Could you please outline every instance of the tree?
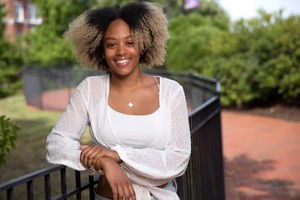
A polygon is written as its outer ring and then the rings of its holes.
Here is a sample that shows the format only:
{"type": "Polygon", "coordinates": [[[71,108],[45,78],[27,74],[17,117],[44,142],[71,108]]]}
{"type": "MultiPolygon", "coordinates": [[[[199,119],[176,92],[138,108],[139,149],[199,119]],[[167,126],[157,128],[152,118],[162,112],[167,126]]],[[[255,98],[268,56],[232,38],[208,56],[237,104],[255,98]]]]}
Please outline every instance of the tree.
{"type": "Polygon", "coordinates": [[[201,72],[220,78],[223,86],[223,97],[222,99],[223,105],[231,105],[244,106],[258,104],[266,104],[270,102],[282,102],[291,105],[297,105],[300,98],[299,82],[300,66],[298,53],[299,49],[299,30],[295,27],[299,26],[299,17],[293,16],[283,19],[281,11],[270,13],[260,10],[258,17],[247,20],[240,20],[234,23],[230,33],[233,37],[233,40],[236,45],[232,49],[232,54],[226,55],[218,55],[212,54],[210,58],[203,58],[198,60],[204,67],[201,72]],[[215,65],[219,60],[223,60],[218,65],[215,65]],[[237,63],[240,63],[238,68],[237,63]]]}
{"type": "Polygon", "coordinates": [[[13,94],[17,92],[21,87],[21,79],[20,81],[21,74],[21,70],[22,62],[21,58],[20,53],[16,47],[16,46],[8,42],[5,37],[5,27],[4,20],[5,14],[4,5],[0,3],[0,98],[8,96],[13,94]]]}
{"type": "Polygon", "coordinates": [[[220,48],[215,46],[220,44],[214,43],[216,37],[220,39],[220,35],[226,35],[229,31],[229,18],[226,14],[216,3],[212,2],[206,2],[204,1],[201,7],[193,10],[188,13],[180,15],[171,19],[169,27],[169,31],[171,37],[168,43],[167,55],[166,62],[167,68],[171,69],[182,70],[194,70],[198,59],[206,56],[210,54],[211,49],[220,48]]]}
{"type": "Polygon", "coordinates": [[[300,16],[291,16],[287,18],[282,18],[282,10],[272,13],[267,13],[263,10],[258,11],[259,17],[254,18],[247,20],[241,19],[231,24],[227,23],[227,18],[221,17],[222,11],[219,15],[209,9],[208,11],[203,10],[199,12],[195,10],[185,15],[181,15],[172,19],[170,25],[170,29],[171,38],[168,44],[167,59],[167,68],[187,71],[192,70],[207,76],[218,78],[221,82],[222,86],[222,92],[221,101],[223,106],[248,106],[257,103],[261,104],[270,102],[279,101],[292,105],[299,105],[300,99],[300,52],[300,28],[300,16]]]}
{"type": "MultiPolygon", "coordinates": [[[[92,8],[108,6],[113,6],[117,7],[129,2],[133,2],[133,0],[118,0],[114,1],[106,0],[68,0],[64,1],[58,0],[50,0],[46,1],[42,0],[36,0],[32,1],[38,6],[39,11],[39,15],[43,17],[43,24],[39,26],[33,31],[21,38],[19,42],[22,49],[23,57],[25,64],[29,66],[48,67],[52,67],[56,66],[63,67],[68,67],[78,64],[73,53],[73,49],[71,45],[67,43],[63,37],[64,32],[67,30],[69,23],[82,13],[87,10],[92,8]]],[[[166,0],[155,0],[154,2],[165,4],[166,0]]],[[[173,4],[177,1],[173,0],[173,4]]]]}
{"type": "Polygon", "coordinates": [[[65,67],[69,67],[76,63],[75,58],[72,51],[72,46],[65,41],[63,37],[64,32],[66,31],[70,22],[90,7],[90,1],[82,0],[68,0],[64,1],[56,0],[50,0],[46,1],[42,0],[34,0],[34,3],[38,6],[39,10],[39,14],[43,17],[43,24],[39,26],[33,31],[21,38],[21,44],[24,51],[24,54],[23,54],[26,65],[44,67],[52,67],[56,66],[65,67]]]}

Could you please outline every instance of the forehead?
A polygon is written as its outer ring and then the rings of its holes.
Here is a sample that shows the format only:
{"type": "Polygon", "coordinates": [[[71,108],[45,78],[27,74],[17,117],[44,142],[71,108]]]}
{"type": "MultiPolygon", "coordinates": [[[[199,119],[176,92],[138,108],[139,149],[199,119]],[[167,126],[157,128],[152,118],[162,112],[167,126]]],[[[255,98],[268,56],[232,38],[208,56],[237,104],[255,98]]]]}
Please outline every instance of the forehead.
{"type": "Polygon", "coordinates": [[[112,21],[108,27],[105,33],[104,38],[120,38],[127,37],[131,35],[131,31],[129,26],[124,20],[120,19],[115,19],[117,20],[112,21]]]}

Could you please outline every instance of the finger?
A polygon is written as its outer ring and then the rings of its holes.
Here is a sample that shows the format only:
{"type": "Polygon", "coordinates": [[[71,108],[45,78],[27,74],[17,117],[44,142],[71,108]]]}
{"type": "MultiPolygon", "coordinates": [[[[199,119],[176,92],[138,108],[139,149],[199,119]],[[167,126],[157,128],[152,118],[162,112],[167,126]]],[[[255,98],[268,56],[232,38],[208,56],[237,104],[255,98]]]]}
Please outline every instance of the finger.
{"type": "Polygon", "coordinates": [[[84,153],[84,159],[83,159],[87,166],[95,165],[97,161],[98,160],[104,157],[105,155],[103,154],[103,150],[100,148],[96,147],[92,147],[84,153]]]}
{"type": "Polygon", "coordinates": [[[87,161],[86,163],[87,159],[88,149],[87,147],[86,149],[82,150],[80,157],[80,161],[86,166],[87,166],[87,161]]]}
{"type": "Polygon", "coordinates": [[[83,150],[82,149],[80,156],[80,160],[83,165],[87,167],[85,161],[85,155],[86,157],[85,153],[87,153],[83,150]]]}
{"type": "Polygon", "coordinates": [[[129,188],[129,189],[131,200],[136,200],[136,195],[133,187],[132,184],[131,184],[129,188]]]}
{"type": "Polygon", "coordinates": [[[94,166],[96,162],[97,161],[95,157],[96,153],[94,152],[90,152],[86,159],[87,166],[92,166],[93,165],[94,166]]]}
{"type": "Polygon", "coordinates": [[[116,186],[111,186],[113,196],[113,200],[118,200],[118,190],[116,186]]]}
{"type": "Polygon", "coordinates": [[[124,187],[123,192],[124,190],[124,195],[126,198],[126,200],[128,199],[129,200],[132,195],[131,195],[130,191],[130,187],[124,187]]]}
{"type": "Polygon", "coordinates": [[[82,163],[87,167],[90,167],[90,162],[91,164],[90,160],[93,159],[93,150],[89,147],[87,148],[81,152],[81,158],[80,158],[82,163]]]}
{"type": "Polygon", "coordinates": [[[125,181],[128,183],[125,184],[124,191],[126,198],[127,199],[135,200],[136,198],[135,192],[132,184],[130,180],[127,178],[129,180],[125,181]]]}
{"type": "Polygon", "coordinates": [[[118,188],[118,200],[124,200],[125,196],[124,194],[124,190],[122,186],[123,185],[118,186],[117,190],[118,188]]]}
{"type": "Polygon", "coordinates": [[[93,160],[96,156],[98,153],[97,147],[95,145],[91,145],[89,146],[83,150],[82,154],[83,158],[83,162],[87,163],[90,161],[88,160],[93,160]]]}
{"type": "Polygon", "coordinates": [[[80,148],[80,150],[84,150],[90,146],[86,145],[81,145],[80,148]]]}

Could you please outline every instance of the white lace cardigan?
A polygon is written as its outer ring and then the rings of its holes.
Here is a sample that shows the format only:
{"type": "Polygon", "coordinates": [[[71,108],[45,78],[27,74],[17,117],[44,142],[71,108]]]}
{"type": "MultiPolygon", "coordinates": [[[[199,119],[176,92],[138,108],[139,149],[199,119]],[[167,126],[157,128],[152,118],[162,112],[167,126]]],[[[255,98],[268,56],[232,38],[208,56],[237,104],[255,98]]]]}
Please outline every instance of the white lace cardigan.
{"type": "Polygon", "coordinates": [[[143,200],[150,199],[150,193],[160,200],[168,200],[179,199],[176,193],[156,187],[184,174],[187,167],[191,151],[190,131],[188,121],[188,114],[185,96],[182,86],[176,82],[166,78],[160,77],[160,91],[159,100],[161,112],[160,120],[161,132],[149,147],[141,149],[128,148],[124,147],[112,133],[107,112],[109,88],[109,75],[103,75],[88,77],[80,83],[74,92],[66,109],[48,136],[46,146],[47,153],[46,157],[49,162],[55,164],[61,164],[79,171],[88,171],[80,161],[80,155],[81,153],[79,140],[88,124],[93,143],[105,146],[117,151],[123,163],[123,169],[132,181],[136,194],[138,200],[143,200]]]}

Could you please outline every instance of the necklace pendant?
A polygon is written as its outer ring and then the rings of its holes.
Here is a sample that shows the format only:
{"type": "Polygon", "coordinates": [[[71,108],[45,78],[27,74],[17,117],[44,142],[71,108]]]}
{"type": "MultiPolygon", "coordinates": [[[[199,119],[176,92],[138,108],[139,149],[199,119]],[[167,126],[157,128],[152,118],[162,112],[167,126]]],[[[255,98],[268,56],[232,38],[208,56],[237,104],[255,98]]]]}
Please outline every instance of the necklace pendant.
{"type": "Polygon", "coordinates": [[[133,103],[131,102],[129,102],[128,105],[131,109],[133,107],[133,103]]]}

